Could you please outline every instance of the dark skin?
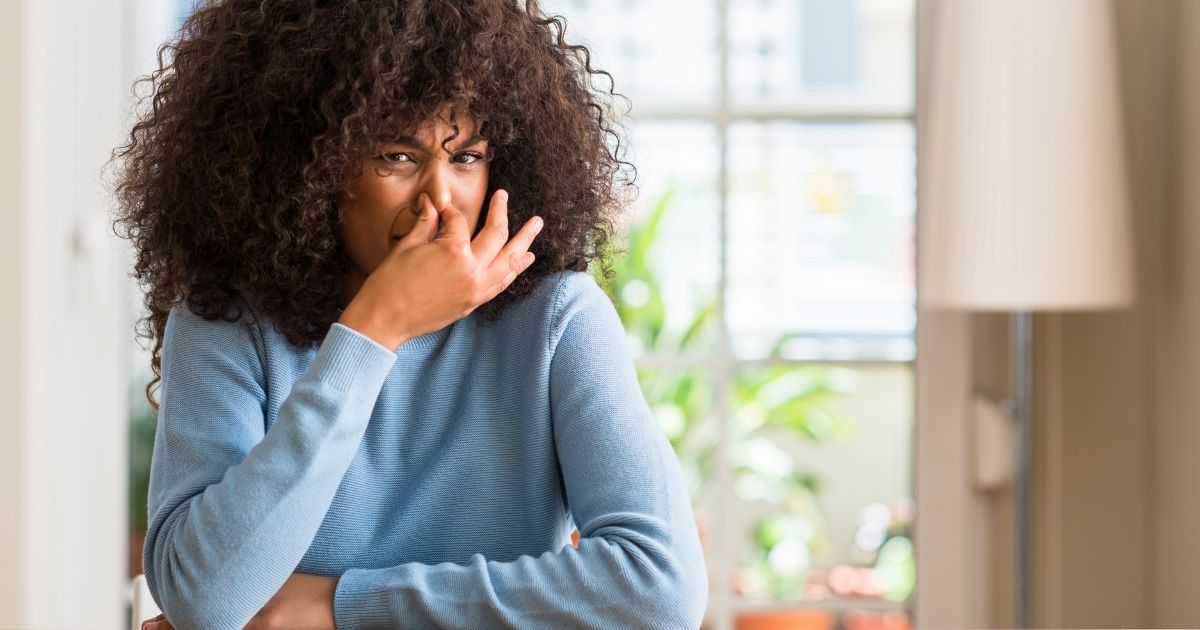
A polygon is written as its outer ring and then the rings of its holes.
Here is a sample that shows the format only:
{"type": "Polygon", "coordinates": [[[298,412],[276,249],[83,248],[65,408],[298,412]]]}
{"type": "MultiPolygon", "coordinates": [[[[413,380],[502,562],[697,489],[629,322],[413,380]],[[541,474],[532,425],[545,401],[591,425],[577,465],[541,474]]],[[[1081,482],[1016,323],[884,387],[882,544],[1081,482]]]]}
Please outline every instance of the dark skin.
{"type": "MultiPolygon", "coordinates": [[[[492,195],[486,224],[473,240],[488,185],[487,140],[477,137],[473,120],[459,117],[459,136],[442,147],[441,141],[454,133],[441,114],[420,127],[415,137],[382,145],[377,153],[363,162],[362,174],[347,182],[340,199],[344,220],[337,228],[353,265],[338,291],[345,309],[338,322],[395,351],[411,338],[441,329],[466,315],[506,289],[535,259],[529,248],[542,225],[541,217],[533,217],[509,240],[506,191],[492,195]]],[[[339,577],[293,573],[269,602],[247,623],[246,630],[334,630],[334,597],[339,577]]],[[[142,630],[174,630],[164,614],[142,622],[142,630]]]]}

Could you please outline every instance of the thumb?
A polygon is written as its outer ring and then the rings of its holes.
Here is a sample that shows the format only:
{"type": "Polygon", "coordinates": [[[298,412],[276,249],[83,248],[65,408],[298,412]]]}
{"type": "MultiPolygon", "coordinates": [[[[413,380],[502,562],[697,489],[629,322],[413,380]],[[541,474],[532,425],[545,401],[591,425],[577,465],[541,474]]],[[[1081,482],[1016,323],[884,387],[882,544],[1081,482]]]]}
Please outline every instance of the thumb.
{"type": "Polygon", "coordinates": [[[401,238],[399,246],[407,246],[415,244],[428,242],[432,239],[438,228],[438,214],[423,192],[418,199],[418,217],[411,230],[401,238]]]}

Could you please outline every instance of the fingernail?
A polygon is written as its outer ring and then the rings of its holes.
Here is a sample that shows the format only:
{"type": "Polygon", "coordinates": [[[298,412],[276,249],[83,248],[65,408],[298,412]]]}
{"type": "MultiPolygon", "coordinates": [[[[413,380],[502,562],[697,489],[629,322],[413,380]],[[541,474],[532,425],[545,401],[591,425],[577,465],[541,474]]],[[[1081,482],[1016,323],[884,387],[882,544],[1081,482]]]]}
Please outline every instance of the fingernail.
{"type": "Polygon", "coordinates": [[[497,191],[500,201],[504,202],[508,201],[509,196],[506,190],[501,189],[497,191]]]}
{"type": "Polygon", "coordinates": [[[543,226],[543,221],[540,216],[533,217],[534,226],[536,230],[540,230],[543,226]]]}

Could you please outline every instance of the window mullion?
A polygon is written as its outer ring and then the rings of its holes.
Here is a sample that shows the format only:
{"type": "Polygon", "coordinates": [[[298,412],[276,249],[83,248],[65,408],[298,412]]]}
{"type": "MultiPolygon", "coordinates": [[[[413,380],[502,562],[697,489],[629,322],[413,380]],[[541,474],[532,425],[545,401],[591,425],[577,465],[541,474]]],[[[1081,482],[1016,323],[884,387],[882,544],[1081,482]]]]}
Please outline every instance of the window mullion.
{"type": "Polygon", "coordinates": [[[728,146],[729,107],[728,88],[729,47],[728,0],[717,0],[718,48],[718,104],[715,123],[718,131],[718,199],[719,235],[718,302],[717,317],[719,345],[714,375],[716,420],[719,424],[716,451],[717,512],[714,516],[715,535],[709,539],[713,541],[716,584],[709,588],[714,592],[714,618],[716,630],[728,630],[734,626],[734,605],[730,587],[736,566],[738,541],[731,516],[734,512],[730,433],[729,427],[732,410],[732,361],[727,312],[729,183],[728,146]]]}

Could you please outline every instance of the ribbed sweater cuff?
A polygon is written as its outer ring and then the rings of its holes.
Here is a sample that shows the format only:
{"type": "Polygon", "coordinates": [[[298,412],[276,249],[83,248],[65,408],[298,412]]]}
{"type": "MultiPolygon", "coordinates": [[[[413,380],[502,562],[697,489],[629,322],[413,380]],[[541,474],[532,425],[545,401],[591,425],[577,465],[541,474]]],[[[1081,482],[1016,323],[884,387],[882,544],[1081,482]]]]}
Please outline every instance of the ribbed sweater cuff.
{"type": "Polygon", "coordinates": [[[340,391],[353,395],[368,394],[361,397],[373,400],[381,389],[397,358],[396,354],[368,337],[339,323],[333,323],[309,368],[309,374],[318,380],[340,391]]]}
{"type": "Polygon", "coordinates": [[[337,629],[356,628],[394,627],[398,621],[391,618],[386,591],[377,584],[370,571],[353,569],[344,573],[340,578],[336,588],[334,602],[335,625],[337,629]]]}

